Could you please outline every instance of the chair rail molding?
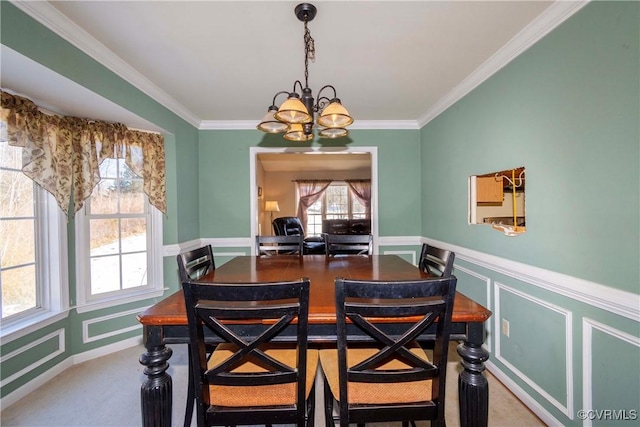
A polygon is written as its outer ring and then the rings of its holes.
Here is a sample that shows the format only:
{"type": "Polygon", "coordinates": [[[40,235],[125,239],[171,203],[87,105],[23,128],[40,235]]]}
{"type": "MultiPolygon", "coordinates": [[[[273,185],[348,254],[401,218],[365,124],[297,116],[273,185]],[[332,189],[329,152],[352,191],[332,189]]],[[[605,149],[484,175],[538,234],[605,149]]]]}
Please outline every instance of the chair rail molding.
{"type": "Polygon", "coordinates": [[[525,264],[439,241],[425,238],[423,242],[451,250],[456,252],[456,260],[462,260],[530,284],[555,293],[627,318],[640,323],[640,295],[617,289],[601,284],[525,264]]]}

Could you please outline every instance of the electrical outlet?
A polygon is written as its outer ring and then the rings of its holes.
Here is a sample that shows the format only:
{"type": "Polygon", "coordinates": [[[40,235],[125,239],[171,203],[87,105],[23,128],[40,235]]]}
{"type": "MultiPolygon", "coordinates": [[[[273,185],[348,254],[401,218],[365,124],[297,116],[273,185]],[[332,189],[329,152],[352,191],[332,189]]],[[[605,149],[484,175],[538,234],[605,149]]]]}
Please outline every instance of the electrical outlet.
{"type": "Polygon", "coordinates": [[[502,333],[508,337],[509,337],[510,332],[509,329],[509,321],[505,319],[502,319],[502,333]]]}

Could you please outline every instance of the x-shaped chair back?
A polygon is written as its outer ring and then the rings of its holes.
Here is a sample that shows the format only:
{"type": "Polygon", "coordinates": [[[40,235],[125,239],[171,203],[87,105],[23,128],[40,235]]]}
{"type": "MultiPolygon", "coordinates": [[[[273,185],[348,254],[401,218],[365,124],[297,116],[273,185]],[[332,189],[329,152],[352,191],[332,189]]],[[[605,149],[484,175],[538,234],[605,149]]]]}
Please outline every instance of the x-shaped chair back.
{"type": "MultiPolygon", "coordinates": [[[[299,408],[295,409],[303,417],[306,396],[305,391],[306,375],[309,296],[309,280],[305,278],[296,281],[259,283],[235,283],[231,284],[182,282],[189,324],[190,340],[194,349],[192,357],[196,373],[196,389],[201,390],[209,385],[252,386],[297,383],[296,395],[299,408]],[[297,328],[297,342],[287,344],[289,349],[297,347],[296,357],[286,361],[279,360],[267,354],[265,349],[284,344],[274,343],[287,327],[297,328]],[[217,349],[229,350],[226,358],[213,364],[207,360],[204,343],[206,339],[219,341],[217,349]],[[245,364],[260,367],[251,371],[235,369],[245,364]]],[[[196,403],[207,406],[207,393],[200,393],[202,401],[196,403]]]]}
{"type": "MultiPolygon", "coordinates": [[[[455,276],[407,281],[364,281],[339,278],[335,282],[336,292],[337,338],[340,400],[348,402],[348,382],[379,383],[398,383],[432,379],[432,400],[443,403],[447,355],[455,290],[457,280],[455,276]],[[357,349],[362,344],[378,350],[358,363],[349,366],[347,354],[353,348],[357,349]],[[418,356],[424,352],[410,351],[421,341],[435,342],[432,360],[418,356]],[[407,318],[400,328],[392,333],[384,332],[378,325],[393,318],[407,318]],[[350,328],[356,328],[365,333],[369,339],[366,343],[351,341],[348,336],[358,335],[350,328]],[[385,365],[395,360],[402,362],[404,368],[386,368],[385,365]]],[[[340,408],[340,420],[347,420],[353,408],[343,403],[340,408]]]]}

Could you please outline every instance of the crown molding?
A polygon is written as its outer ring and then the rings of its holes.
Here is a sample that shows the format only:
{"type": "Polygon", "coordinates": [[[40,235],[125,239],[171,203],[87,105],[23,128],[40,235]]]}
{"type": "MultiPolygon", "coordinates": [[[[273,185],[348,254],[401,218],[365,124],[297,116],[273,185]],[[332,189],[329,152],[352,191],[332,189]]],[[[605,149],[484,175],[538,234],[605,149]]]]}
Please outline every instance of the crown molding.
{"type": "Polygon", "coordinates": [[[446,95],[442,98],[422,116],[417,121],[420,129],[462,98],[513,60],[585,6],[591,0],[578,0],[576,1],[556,1],[539,16],[525,27],[500,49],[446,95]]]}
{"type": "Polygon", "coordinates": [[[11,2],[22,11],[67,41],[120,77],[195,127],[200,125],[201,119],[194,115],[182,105],[128,64],[87,32],[77,25],[54,7],[49,2],[20,0],[12,0],[11,2]]]}
{"type": "MultiPolygon", "coordinates": [[[[418,130],[419,128],[417,121],[409,120],[398,120],[394,121],[384,120],[357,120],[349,127],[349,131],[358,129],[362,130],[381,129],[403,130],[405,129],[418,130]]],[[[259,120],[224,121],[210,120],[204,120],[200,123],[199,130],[255,130],[259,120]]]]}

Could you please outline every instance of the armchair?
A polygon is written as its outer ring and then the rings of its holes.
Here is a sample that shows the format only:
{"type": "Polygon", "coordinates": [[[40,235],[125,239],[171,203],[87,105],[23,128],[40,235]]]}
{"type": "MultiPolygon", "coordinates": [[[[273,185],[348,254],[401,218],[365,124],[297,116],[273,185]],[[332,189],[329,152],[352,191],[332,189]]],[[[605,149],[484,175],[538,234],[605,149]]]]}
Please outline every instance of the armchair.
{"type": "MultiPolygon", "coordinates": [[[[304,229],[300,220],[298,217],[280,217],[273,220],[272,225],[276,236],[280,236],[305,235],[304,229]]],[[[304,254],[325,254],[325,245],[324,240],[321,236],[304,238],[303,245],[303,250],[304,254]]]]}

